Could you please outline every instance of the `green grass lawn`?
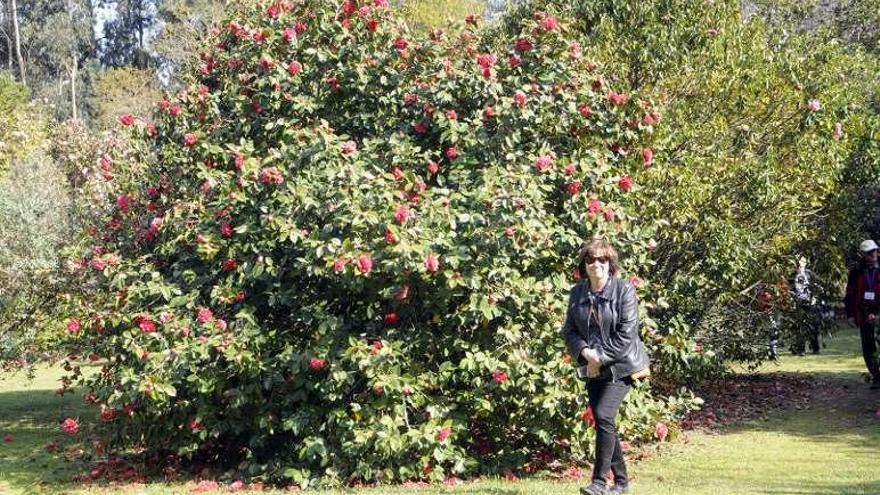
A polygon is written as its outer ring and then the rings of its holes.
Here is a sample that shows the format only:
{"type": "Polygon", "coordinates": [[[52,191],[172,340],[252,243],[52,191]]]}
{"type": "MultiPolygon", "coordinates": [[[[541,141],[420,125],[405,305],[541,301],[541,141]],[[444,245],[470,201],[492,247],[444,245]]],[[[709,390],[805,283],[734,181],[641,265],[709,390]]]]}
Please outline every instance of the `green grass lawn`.
{"type": "MultiPolygon", "coordinates": [[[[780,371],[815,374],[819,377],[816,398],[809,407],[777,414],[728,428],[720,432],[690,433],[676,443],[661,445],[648,459],[631,465],[634,495],[680,494],[684,495],[761,494],[813,495],[880,494],[880,419],[876,415],[880,402],[880,391],[871,391],[859,379],[864,366],[859,351],[858,335],[854,329],[841,328],[819,356],[783,356],[779,363],[767,363],[760,372],[780,371]]],[[[0,437],[10,433],[15,439],[10,443],[0,443],[0,494],[93,494],[97,493],[164,494],[189,493],[193,484],[173,483],[81,486],[71,482],[71,477],[86,470],[86,465],[80,461],[67,461],[63,453],[49,453],[44,449],[48,441],[69,442],[60,432],[58,422],[68,416],[90,418],[78,393],[60,397],[55,394],[59,369],[39,369],[33,382],[20,375],[6,377],[0,381],[0,437]]],[[[325,492],[329,494],[364,493],[373,495],[434,494],[448,493],[482,495],[553,494],[577,494],[578,484],[541,480],[507,481],[485,480],[452,487],[443,486],[419,489],[385,488],[325,492]]]]}

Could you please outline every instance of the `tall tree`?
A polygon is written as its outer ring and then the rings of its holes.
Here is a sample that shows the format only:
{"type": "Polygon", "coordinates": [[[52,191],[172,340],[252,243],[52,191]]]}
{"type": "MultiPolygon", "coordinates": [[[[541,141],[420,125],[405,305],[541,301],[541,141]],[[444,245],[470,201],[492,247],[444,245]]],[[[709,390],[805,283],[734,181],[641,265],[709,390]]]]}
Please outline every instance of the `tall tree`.
{"type": "Polygon", "coordinates": [[[156,33],[157,21],[157,11],[160,0],[99,0],[103,6],[114,8],[115,16],[104,24],[104,35],[101,41],[101,62],[106,67],[112,67],[133,66],[143,68],[150,66],[154,61],[153,57],[149,52],[149,42],[156,33]]]}
{"type": "Polygon", "coordinates": [[[156,53],[160,67],[173,85],[177,83],[177,74],[186,73],[187,68],[198,62],[199,44],[209,27],[219,22],[225,14],[228,6],[228,0],[162,0],[158,10],[158,18],[161,23],[161,29],[152,44],[152,48],[156,53]]]}
{"type": "Polygon", "coordinates": [[[13,26],[14,36],[14,44],[16,55],[20,76],[20,80],[23,84],[27,85],[26,75],[24,61],[21,50],[21,39],[19,26],[18,9],[16,0],[10,0],[10,14],[13,26]]]}

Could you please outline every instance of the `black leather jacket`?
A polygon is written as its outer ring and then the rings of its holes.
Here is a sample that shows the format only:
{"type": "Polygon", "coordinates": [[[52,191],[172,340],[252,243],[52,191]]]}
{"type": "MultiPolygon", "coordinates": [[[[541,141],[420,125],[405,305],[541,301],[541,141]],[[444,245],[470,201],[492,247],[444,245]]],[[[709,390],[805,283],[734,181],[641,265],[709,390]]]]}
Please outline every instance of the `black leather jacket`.
{"type": "Polygon", "coordinates": [[[596,305],[596,313],[600,318],[600,335],[594,336],[592,341],[599,344],[597,349],[602,367],[601,376],[606,376],[609,370],[613,380],[619,380],[645,368],[649,365],[649,358],[639,333],[638,303],[634,286],[616,277],[610,277],[604,289],[598,294],[591,294],[588,280],[583,280],[571,289],[565,323],[561,331],[565,339],[568,350],[579,364],[587,364],[580,353],[587,347],[591,337],[588,333],[592,316],[591,306],[596,305]]]}

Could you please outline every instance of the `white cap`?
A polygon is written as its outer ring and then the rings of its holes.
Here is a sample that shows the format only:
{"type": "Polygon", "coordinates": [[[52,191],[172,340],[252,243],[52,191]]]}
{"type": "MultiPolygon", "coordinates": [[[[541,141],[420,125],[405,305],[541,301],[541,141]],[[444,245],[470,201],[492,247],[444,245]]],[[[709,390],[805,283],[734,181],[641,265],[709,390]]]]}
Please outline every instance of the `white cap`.
{"type": "Polygon", "coordinates": [[[859,248],[861,252],[866,253],[874,250],[878,250],[878,245],[872,240],[868,239],[861,242],[859,248]]]}

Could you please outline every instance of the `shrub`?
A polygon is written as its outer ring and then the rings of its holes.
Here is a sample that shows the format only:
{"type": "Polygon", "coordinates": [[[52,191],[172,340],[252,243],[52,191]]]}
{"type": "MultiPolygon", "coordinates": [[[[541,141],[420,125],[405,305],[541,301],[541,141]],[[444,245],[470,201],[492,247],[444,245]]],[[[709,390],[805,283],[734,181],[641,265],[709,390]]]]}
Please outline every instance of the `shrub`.
{"type": "MultiPolygon", "coordinates": [[[[97,222],[78,259],[83,307],[74,315],[77,344],[103,361],[102,371],[87,380],[115,447],[141,446],[154,455],[170,452],[214,462],[253,477],[304,485],[404,480],[543,469],[554,459],[581,462],[589,458],[593,431],[583,419],[585,404],[558,331],[573,278],[575,252],[584,238],[607,236],[622,251],[626,278],[639,286],[644,311],[654,306],[645,279],[654,224],[639,222],[636,204],[654,127],[644,119],[657,110],[650,100],[614,90],[566,37],[565,21],[537,13],[497,52],[483,40],[476,20],[426,39],[412,33],[381,2],[343,2],[339,10],[319,0],[262,4],[240,12],[213,34],[193,84],[174,99],[159,102],[156,123],[126,117],[119,122],[133,133],[132,149],[109,151],[112,212],[97,222]]],[[[692,396],[658,397],[643,385],[626,408],[622,424],[628,438],[649,440],[658,421],[671,421],[696,404],[692,396]]],[[[653,346],[664,346],[646,312],[644,333],[653,346]]]]}

